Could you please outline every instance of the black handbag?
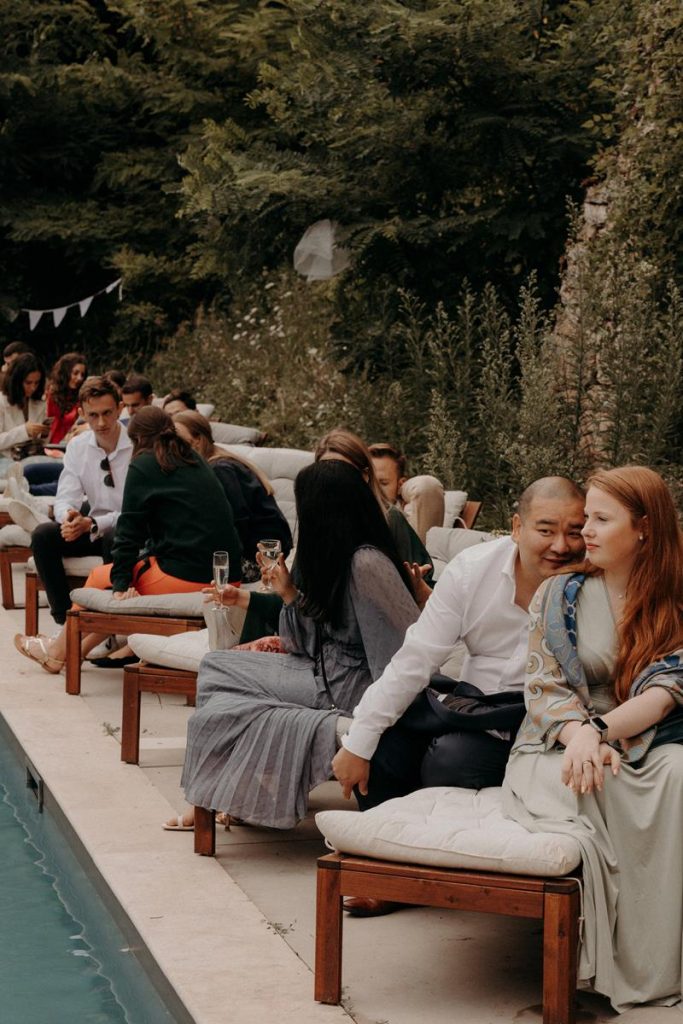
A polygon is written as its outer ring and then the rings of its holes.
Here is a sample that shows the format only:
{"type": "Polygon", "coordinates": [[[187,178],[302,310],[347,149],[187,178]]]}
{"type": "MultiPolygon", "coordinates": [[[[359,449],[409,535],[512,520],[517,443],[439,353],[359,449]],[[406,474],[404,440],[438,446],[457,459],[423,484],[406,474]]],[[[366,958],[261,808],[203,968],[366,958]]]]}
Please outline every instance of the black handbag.
{"type": "Polygon", "coordinates": [[[410,730],[435,736],[461,731],[471,732],[502,731],[509,732],[513,739],[526,713],[522,691],[507,691],[485,694],[475,685],[462,681],[455,681],[439,673],[431,677],[429,686],[416,697],[397,724],[410,730]]]}

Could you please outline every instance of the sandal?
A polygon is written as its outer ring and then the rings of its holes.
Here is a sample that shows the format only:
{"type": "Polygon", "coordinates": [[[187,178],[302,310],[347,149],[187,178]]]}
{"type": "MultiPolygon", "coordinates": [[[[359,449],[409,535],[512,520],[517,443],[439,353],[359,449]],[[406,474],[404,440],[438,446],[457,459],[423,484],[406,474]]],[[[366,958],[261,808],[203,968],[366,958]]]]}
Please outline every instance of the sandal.
{"type": "Polygon", "coordinates": [[[46,639],[41,636],[29,636],[17,633],[14,638],[14,644],[19,653],[41,665],[44,670],[52,674],[57,674],[61,672],[66,662],[54,658],[49,655],[46,639]]]}
{"type": "Polygon", "coordinates": [[[187,825],[183,822],[185,817],[189,812],[179,812],[178,814],[173,816],[169,821],[163,823],[162,828],[167,831],[188,832],[194,831],[194,823],[187,825]]]}

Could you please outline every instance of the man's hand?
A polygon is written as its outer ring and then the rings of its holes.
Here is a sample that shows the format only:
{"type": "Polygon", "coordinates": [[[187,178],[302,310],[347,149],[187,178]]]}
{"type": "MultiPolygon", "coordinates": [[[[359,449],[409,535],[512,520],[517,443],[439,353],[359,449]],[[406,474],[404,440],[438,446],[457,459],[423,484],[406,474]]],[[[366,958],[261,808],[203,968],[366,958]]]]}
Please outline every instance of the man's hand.
{"type": "Polygon", "coordinates": [[[344,799],[350,799],[355,785],[357,785],[361,794],[367,795],[370,766],[369,761],[354,754],[342,747],[335,756],[332,762],[332,771],[342,787],[344,799]]]}
{"type": "Polygon", "coordinates": [[[64,540],[71,543],[84,534],[89,532],[94,521],[88,516],[84,516],[78,511],[74,509],[69,509],[61,525],[60,531],[64,540]]]}

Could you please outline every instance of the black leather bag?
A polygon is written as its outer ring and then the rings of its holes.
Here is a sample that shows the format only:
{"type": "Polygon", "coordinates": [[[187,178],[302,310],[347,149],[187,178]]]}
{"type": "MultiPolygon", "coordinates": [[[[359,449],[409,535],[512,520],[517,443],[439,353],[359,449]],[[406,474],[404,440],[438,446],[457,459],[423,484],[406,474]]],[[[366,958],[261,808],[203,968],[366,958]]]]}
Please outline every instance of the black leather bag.
{"type": "Polygon", "coordinates": [[[470,732],[507,731],[513,739],[526,713],[522,692],[502,692],[486,694],[472,684],[462,681],[455,681],[439,673],[430,678],[430,686],[415,698],[398,723],[403,727],[434,736],[444,735],[451,732],[465,731],[470,732]]]}

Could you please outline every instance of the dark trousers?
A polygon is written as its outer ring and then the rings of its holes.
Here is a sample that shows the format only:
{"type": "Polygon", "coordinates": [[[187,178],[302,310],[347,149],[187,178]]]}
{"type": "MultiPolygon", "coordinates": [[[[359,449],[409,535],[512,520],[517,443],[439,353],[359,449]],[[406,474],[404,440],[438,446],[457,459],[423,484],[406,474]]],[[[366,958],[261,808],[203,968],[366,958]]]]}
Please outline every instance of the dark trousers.
{"type": "MultiPolygon", "coordinates": [[[[418,789],[439,786],[449,786],[476,789],[501,785],[513,740],[502,740],[484,731],[454,731],[436,736],[423,714],[418,725],[412,706],[397,723],[383,734],[371,762],[367,796],[355,791],[359,805],[363,811],[389,799],[406,795],[418,789]]],[[[435,721],[434,730],[440,731],[435,721]]]]}
{"type": "Polygon", "coordinates": [[[30,463],[24,466],[24,475],[29,485],[29,492],[34,495],[51,496],[56,495],[58,479],[63,469],[63,462],[59,460],[51,460],[43,462],[30,463]]]}
{"type": "Polygon", "coordinates": [[[71,606],[70,592],[62,560],[65,557],[75,557],[100,556],[109,561],[112,536],[93,540],[86,533],[74,541],[66,542],[61,535],[60,525],[55,522],[49,522],[40,525],[32,533],[32,548],[38,574],[43,582],[52,614],[56,622],[61,625],[65,623],[67,612],[71,606]]]}

